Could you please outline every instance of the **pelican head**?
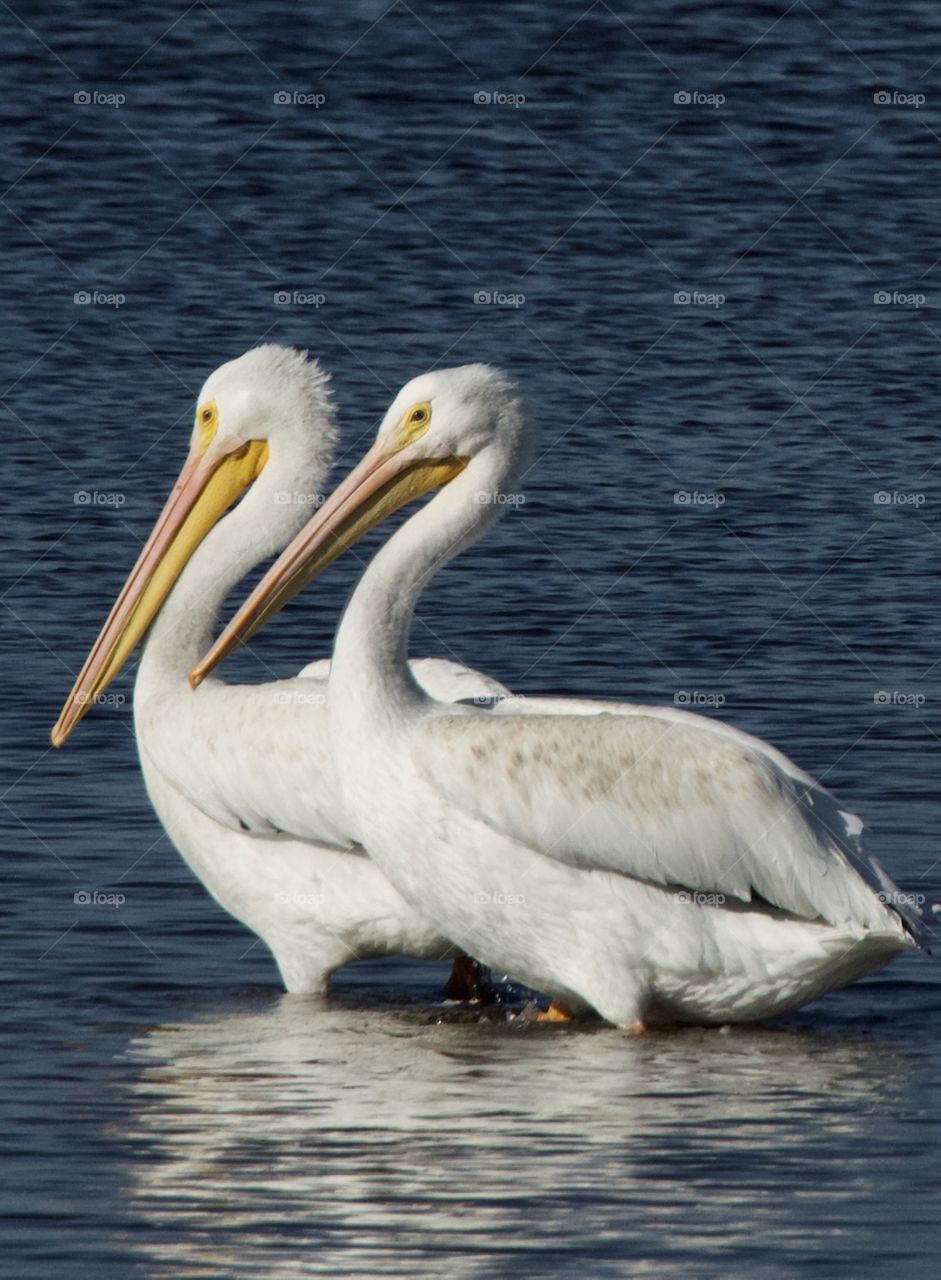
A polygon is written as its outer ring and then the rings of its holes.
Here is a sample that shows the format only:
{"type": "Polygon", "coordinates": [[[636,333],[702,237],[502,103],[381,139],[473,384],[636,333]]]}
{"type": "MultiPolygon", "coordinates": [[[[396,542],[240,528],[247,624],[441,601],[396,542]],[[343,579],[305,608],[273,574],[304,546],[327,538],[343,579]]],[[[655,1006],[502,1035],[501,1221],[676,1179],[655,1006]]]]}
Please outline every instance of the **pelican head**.
{"type": "Polygon", "coordinates": [[[531,445],[516,387],[501,371],[481,363],[418,375],[399,392],[384,418],[373,446],[275,563],[189,678],[194,688],[236,646],[245,641],[342,552],[390,514],[434,489],[448,485],[463,473],[463,488],[470,486],[479,505],[478,524],[498,514],[495,480],[514,481],[522,468],[531,445]]]}
{"type": "Polygon", "coordinates": [[[278,450],[290,449],[290,466],[324,473],[329,466],[336,439],[335,418],[329,392],[329,375],[306,352],[274,344],[263,344],[218,367],[206,380],[197,400],[189,457],[202,451],[207,458],[226,458],[258,440],[278,450]]]}
{"type": "Polygon", "coordinates": [[[289,484],[294,490],[301,479],[322,478],[328,466],[336,434],[327,374],[303,352],[267,343],[216,369],[204,384],[197,401],[188,455],[169,497],[100,634],[97,639],[51,733],[52,745],[61,746],[90,706],[105,691],[151,623],[194,552],[214,526],[264,472],[266,493],[257,496],[272,508],[255,514],[259,541],[274,540],[260,552],[267,555],[287,538],[297,529],[297,504],[280,496],[289,484]]]}
{"type": "Polygon", "coordinates": [[[414,378],[400,390],[385,415],[371,453],[397,456],[400,466],[459,457],[469,460],[490,447],[518,450],[522,442],[520,401],[516,387],[501,370],[484,364],[472,364],[456,368],[425,373],[414,378]]]}

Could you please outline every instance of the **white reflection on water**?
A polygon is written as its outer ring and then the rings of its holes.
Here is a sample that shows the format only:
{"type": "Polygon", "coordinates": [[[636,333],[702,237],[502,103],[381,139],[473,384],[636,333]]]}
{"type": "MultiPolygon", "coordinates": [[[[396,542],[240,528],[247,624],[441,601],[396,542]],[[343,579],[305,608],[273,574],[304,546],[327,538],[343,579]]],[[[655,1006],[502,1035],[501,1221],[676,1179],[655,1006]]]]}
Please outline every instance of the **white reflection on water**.
{"type": "Polygon", "coordinates": [[[872,1135],[910,1071],[907,1057],[885,1046],[779,1030],[688,1031],[633,1040],[613,1030],[430,1021],[427,1013],[342,1008],[286,995],[263,1008],[153,1029],[131,1047],[139,1072],[126,1137],[136,1154],[131,1192],[139,1229],[132,1233],[150,1275],[288,1277],[319,1275],[361,1276],[654,1275],[782,1275],[782,1268],[819,1253],[820,1264],[863,1260],[879,1213],[879,1172],[872,1159],[872,1135]]]}

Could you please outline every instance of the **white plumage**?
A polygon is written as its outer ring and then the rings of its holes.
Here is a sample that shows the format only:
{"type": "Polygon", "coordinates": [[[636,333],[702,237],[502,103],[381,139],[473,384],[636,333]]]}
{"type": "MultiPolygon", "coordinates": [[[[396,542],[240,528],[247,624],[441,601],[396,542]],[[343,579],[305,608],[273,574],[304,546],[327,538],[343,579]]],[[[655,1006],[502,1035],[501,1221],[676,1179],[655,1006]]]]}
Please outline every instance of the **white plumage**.
{"type": "Polygon", "coordinates": [[[515,700],[490,714],[468,706],[448,707],[418,688],[405,663],[409,624],[419,595],[436,569],[480,536],[504,506],[478,496],[513,492],[531,440],[513,387],[494,369],[471,366],[416,378],[395,398],[372,449],[267,574],[193,678],[197,678],[330,560],[338,529],[347,543],[396,507],[436,486],[441,491],[393,535],[364,573],[338,631],[329,688],[331,742],[354,833],[404,896],[466,950],[573,1009],[591,1007],[622,1027],[659,1019],[700,1022],[754,1019],[782,1013],[877,968],[921,940],[921,923],[881,868],[861,851],[859,819],[843,812],[832,796],[773,748],[731,728],[683,711],[555,699],[515,700]]]}
{"type": "MultiPolygon", "coordinates": [[[[217,615],[228,593],[254,565],[285,545],[311,510],[294,495],[316,495],[326,475],[335,438],[334,417],[325,374],[299,351],[266,344],[221,367],[208,378],[199,397],[191,450],[185,469],[63,709],[52,740],[60,746],[95,697],[100,696],[148,625],[135,684],[134,713],[142,770],[154,808],[180,854],[220,904],[268,943],[288,991],[321,991],[331,970],[351,959],[399,952],[433,958],[453,953],[449,941],[420,912],[410,907],[351,839],[327,742],[326,683],[329,661],[310,664],[298,678],[251,686],[231,686],[213,679],[195,694],[186,682],[189,669],[210,644],[217,615]],[[260,464],[255,475],[243,470],[225,484],[226,468],[240,467],[239,452],[255,448],[260,464]],[[217,518],[243,491],[245,497],[228,515],[217,518]],[[202,421],[207,405],[215,416],[202,421]]],[[[415,674],[437,698],[458,698],[506,694],[502,684],[453,663],[428,659],[414,663],[415,674]]]]}

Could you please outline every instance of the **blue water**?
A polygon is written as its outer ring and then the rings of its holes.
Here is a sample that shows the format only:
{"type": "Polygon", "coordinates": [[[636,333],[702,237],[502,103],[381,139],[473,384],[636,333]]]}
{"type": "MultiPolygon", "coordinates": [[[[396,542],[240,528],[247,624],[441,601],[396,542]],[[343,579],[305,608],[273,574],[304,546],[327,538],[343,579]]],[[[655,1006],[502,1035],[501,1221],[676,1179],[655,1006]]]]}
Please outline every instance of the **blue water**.
{"type": "MultiPolygon", "coordinates": [[[[279,4],[52,5],[3,11],[0,375],[5,494],[2,545],[3,1007],[5,1197],[0,1271],[13,1277],[604,1276],[936,1276],[939,969],[919,955],[771,1027],[657,1035],[636,1043],[600,1027],[561,1029],[455,1016],[440,1004],[441,969],[394,961],[351,967],[326,1004],[283,995],[266,949],[219,910],[179,862],[148,806],[135,763],[128,673],[61,754],[47,748],[47,731],[183,457],[195,392],[213,366],[264,339],[309,346],[335,375],[347,465],[361,450],[398,385],[429,366],[492,359],[520,380],[543,439],[520,506],[434,584],[415,632],[419,653],[455,653],[522,691],[585,692],[694,706],[771,739],[866,818],[873,850],[912,893],[941,892],[937,817],[941,448],[937,429],[941,15],[933,4],[597,4],[279,4]],[[115,904],[77,905],[75,892],[97,890],[115,904]]],[[[289,673],[325,652],[358,566],[351,558],[271,625],[229,678],[289,673]]]]}

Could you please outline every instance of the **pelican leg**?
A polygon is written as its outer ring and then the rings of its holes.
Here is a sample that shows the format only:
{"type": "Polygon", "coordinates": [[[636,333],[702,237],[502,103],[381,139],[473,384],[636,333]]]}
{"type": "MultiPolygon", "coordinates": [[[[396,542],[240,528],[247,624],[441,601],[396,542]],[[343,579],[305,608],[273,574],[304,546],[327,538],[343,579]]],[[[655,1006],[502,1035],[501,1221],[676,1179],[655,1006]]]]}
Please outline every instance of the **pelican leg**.
{"type": "Polygon", "coordinates": [[[548,1009],[538,1012],[532,1020],[540,1022],[568,1022],[574,1019],[574,1013],[564,1002],[553,1000],[548,1009]]]}
{"type": "Polygon", "coordinates": [[[458,1001],[480,1000],[483,983],[483,971],[479,963],[471,957],[460,953],[454,960],[445,991],[446,999],[458,1001]]]}

